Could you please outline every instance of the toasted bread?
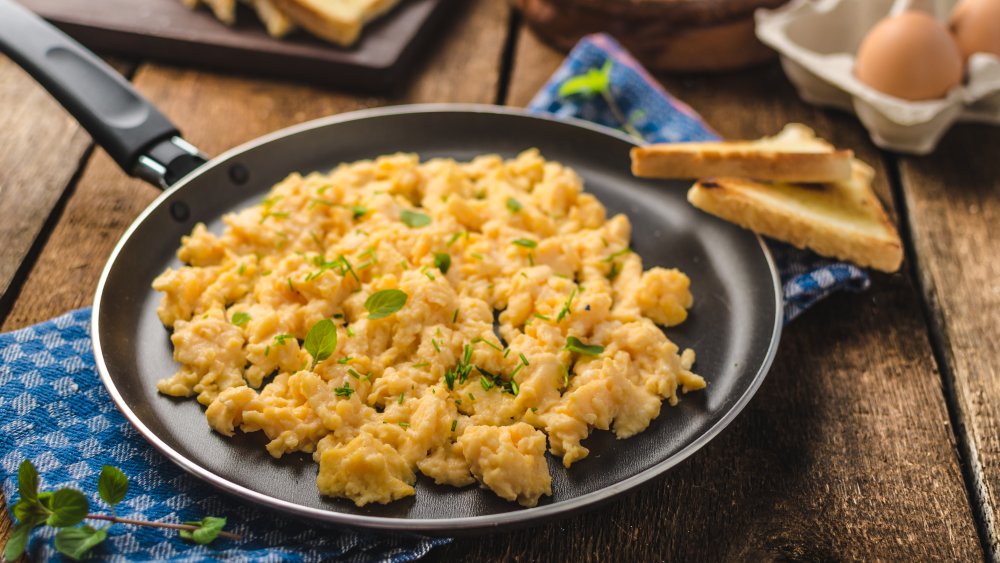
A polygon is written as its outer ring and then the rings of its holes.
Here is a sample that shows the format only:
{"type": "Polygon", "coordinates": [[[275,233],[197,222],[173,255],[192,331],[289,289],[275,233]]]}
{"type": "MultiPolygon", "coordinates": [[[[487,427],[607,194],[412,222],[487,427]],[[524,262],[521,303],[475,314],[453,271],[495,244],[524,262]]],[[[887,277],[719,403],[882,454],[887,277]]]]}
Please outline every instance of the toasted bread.
{"type": "Polygon", "coordinates": [[[799,248],[809,248],[821,255],[845,260],[887,272],[899,270],[903,256],[902,244],[896,230],[870,186],[875,172],[867,165],[855,159],[851,180],[844,182],[817,184],[770,183],[738,178],[716,178],[697,181],[688,192],[688,199],[695,207],[756,232],[791,244],[799,248]]]}
{"type": "Polygon", "coordinates": [[[386,12],[396,5],[399,0],[274,0],[275,4],[297,24],[319,37],[344,46],[348,46],[356,42],[365,23],[386,12]]]}
{"type": "Polygon", "coordinates": [[[272,0],[242,0],[253,8],[265,26],[269,34],[273,37],[279,38],[286,35],[295,28],[295,25],[289,17],[276,6],[272,0]]]}
{"type": "Polygon", "coordinates": [[[217,19],[228,25],[235,23],[236,9],[236,0],[182,0],[183,4],[188,7],[193,9],[203,4],[208,5],[217,19]]]}
{"type": "Polygon", "coordinates": [[[666,178],[738,177],[774,181],[801,182],[837,182],[850,180],[852,152],[848,150],[838,150],[815,135],[813,131],[804,125],[792,123],[787,125],[778,135],[753,141],[729,141],[657,144],[633,148],[631,152],[633,174],[643,177],[666,178]]]}

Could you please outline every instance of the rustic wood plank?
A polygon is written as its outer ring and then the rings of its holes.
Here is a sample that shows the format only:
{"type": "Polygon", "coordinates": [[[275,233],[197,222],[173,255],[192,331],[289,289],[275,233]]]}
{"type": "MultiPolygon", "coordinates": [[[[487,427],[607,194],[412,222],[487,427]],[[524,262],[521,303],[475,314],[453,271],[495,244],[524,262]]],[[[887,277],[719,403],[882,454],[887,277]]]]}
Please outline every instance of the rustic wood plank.
{"type": "MultiPolygon", "coordinates": [[[[447,34],[440,38],[405,95],[398,99],[362,98],[307,87],[151,65],[141,67],[134,80],[137,87],[178,124],[188,139],[212,155],[265,133],[309,119],[375,105],[429,101],[489,103],[495,99],[509,14],[505,3],[492,0],[469,0],[453,19],[447,34]]],[[[139,212],[160,192],[142,182],[127,178],[102,150],[97,150],[87,164],[77,186],[1,329],[7,331],[45,320],[68,310],[89,305],[103,264],[119,237],[139,212]]],[[[88,140],[85,135],[66,133],[77,126],[6,62],[0,59],[0,108],[19,108],[25,123],[37,118],[34,136],[12,143],[8,132],[0,136],[0,205],[10,205],[5,221],[21,214],[46,213],[39,204],[30,208],[24,199],[32,197],[31,185],[64,186],[53,169],[66,157],[74,166],[63,175],[68,181],[88,140]],[[18,188],[21,200],[7,196],[8,186],[18,188]],[[44,159],[39,163],[27,160],[31,157],[44,159]],[[79,150],[73,157],[70,148],[77,146],[79,150]],[[20,176],[8,176],[8,169],[20,176]],[[40,145],[53,150],[39,151],[40,145]]],[[[10,522],[0,494],[0,546],[10,534],[10,522]]],[[[0,245],[0,273],[15,261],[8,257],[9,244],[0,245]]],[[[13,226],[0,221],[0,234],[7,242],[17,233],[13,226]]],[[[0,132],[12,116],[0,111],[0,132]]],[[[14,131],[31,131],[21,124],[14,131]]]]}
{"type": "Polygon", "coordinates": [[[929,310],[935,342],[944,365],[942,370],[959,420],[960,445],[973,480],[973,498],[981,517],[993,557],[998,558],[997,508],[1000,498],[1000,323],[1000,252],[1000,162],[990,154],[1000,143],[1000,129],[981,125],[961,125],[946,135],[935,154],[927,157],[900,158],[900,176],[912,237],[918,260],[916,265],[921,287],[929,310]]]}
{"type": "MultiPolygon", "coordinates": [[[[534,529],[482,538],[460,539],[431,555],[432,560],[532,561],[553,558],[572,561],[651,560],[975,560],[983,558],[967,499],[938,378],[913,284],[906,274],[878,275],[867,294],[834,296],[787,327],[772,372],[745,412],[716,440],[664,478],[606,509],[534,529]]],[[[855,148],[862,158],[880,168],[876,187],[882,199],[892,202],[881,159],[852,117],[817,110],[799,102],[776,65],[728,76],[665,78],[665,86],[702,113],[725,136],[747,138],[775,132],[787,121],[803,121],[839,145],[855,148]]],[[[510,99],[523,104],[560,60],[527,34],[520,35],[510,99]]]]}
{"type": "Polygon", "coordinates": [[[89,136],[30,76],[6,57],[0,56],[0,135],[0,218],[0,240],[5,241],[0,247],[0,316],[12,304],[16,286],[14,279],[22,269],[25,259],[47,220],[80,164],[80,160],[90,143],[89,136]]]}

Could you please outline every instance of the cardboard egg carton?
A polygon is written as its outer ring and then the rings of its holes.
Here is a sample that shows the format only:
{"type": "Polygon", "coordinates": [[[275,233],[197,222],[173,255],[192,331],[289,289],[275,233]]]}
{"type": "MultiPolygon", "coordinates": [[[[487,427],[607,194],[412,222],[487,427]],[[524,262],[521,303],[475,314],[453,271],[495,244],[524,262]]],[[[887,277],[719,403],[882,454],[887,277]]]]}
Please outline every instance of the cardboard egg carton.
{"type": "MultiPolygon", "coordinates": [[[[835,107],[854,112],[868,130],[874,143],[883,148],[913,154],[926,154],[932,152],[940,138],[956,120],[1000,124],[1000,60],[992,55],[981,53],[973,55],[967,63],[966,78],[963,83],[949,91],[945,98],[925,101],[908,101],[884,94],[859,81],[854,74],[854,55],[868,31],[891,11],[893,0],[794,0],[780,9],[756,11],[756,34],[761,41],[779,52],[783,68],[803,99],[817,105],[835,107]]],[[[939,20],[945,21],[956,1],[940,0],[934,3],[934,11],[939,20]]]]}

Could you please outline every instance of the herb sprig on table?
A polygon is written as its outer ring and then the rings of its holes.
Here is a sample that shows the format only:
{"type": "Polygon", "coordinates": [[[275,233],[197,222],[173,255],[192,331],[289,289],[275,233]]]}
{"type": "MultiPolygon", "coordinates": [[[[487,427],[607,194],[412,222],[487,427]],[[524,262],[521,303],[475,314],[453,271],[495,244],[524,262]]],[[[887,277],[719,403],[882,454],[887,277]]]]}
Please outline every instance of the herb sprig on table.
{"type": "Polygon", "coordinates": [[[90,503],[88,497],[76,489],[64,488],[53,491],[39,491],[39,478],[36,468],[29,460],[23,460],[18,472],[18,486],[20,498],[13,508],[14,515],[18,521],[3,550],[3,558],[13,562],[25,552],[32,529],[44,525],[59,529],[55,537],[55,549],[75,561],[86,557],[92,549],[106,540],[109,528],[116,523],[178,530],[182,538],[203,545],[210,543],[219,537],[238,540],[240,536],[223,530],[226,524],[226,517],[207,517],[200,521],[178,524],[144,521],[118,517],[115,508],[126,497],[129,486],[128,477],[118,468],[108,465],[103,466],[98,481],[98,495],[110,507],[111,515],[90,513],[90,503]],[[101,520],[112,523],[99,529],[88,525],[74,527],[85,520],[101,520]]]}

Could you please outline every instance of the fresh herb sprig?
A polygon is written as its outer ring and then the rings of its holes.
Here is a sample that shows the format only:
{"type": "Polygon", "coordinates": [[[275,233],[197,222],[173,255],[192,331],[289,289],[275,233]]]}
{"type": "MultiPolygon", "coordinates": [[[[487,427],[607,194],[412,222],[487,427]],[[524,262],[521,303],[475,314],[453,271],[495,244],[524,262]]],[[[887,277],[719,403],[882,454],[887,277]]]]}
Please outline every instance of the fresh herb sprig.
{"type": "Polygon", "coordinates": [[[111,509],[111,515],[90,513],[90,502],[86,495],[76,489],[64,488],[53,491],[39,491],[39,477],[36,469],[30,460],[23,460],[18,472],[18,484],[20,499],[13,509],[14,514],[18,521],[3,550],[3,557],[8,561],[15,561],[25,552],[32,529],[44,525],[59,529],[54,542],[56,550],[74,560],[85,558],[91,550],[106,540],[110,525],[100,528],[95,528],[89,525],[74,527],[85,520],[100,520],[116,524],[123,524],[180,530],[180,537],[202,545],[208,544],[220,537],[236,540],[242,539],[238,535],[225,531],[226,517],[207,517],[200,521],[178,524],[145,521],[118,517],[114,507],[126,498],[129,486],[128,477],[118,468],[108,465],[103,467],[98,479],[98,495],[111,509]]]}
{"type": "Polygon", "coordinates": [[[314,369],[320,362],[324,361],[330,357],[336,349],[338,339],[336,326],[330,319],[322,319],[312,326],[308,333],[303,345],[306,350],[312,357],[313,361],[310,369],[314,369]]]}
{"type": "Polygon", "coordinates": [[[642,134],[635,126],[632,121],[641,119],[644,114],[640,111],[633,111],[627,119],[616,100],[612,91],[611,75],[613,70],[613,63],[608,59],[600,69],[593,68],[589,69],[585,73],[571,77],[562,84],[557,92],[559,96],[565,98],[572,96],[578,96],[589,97],[599,95],[603,98],[616,120],[620,123],[625,132],[637,140],[644,141],[642,134]]]}

